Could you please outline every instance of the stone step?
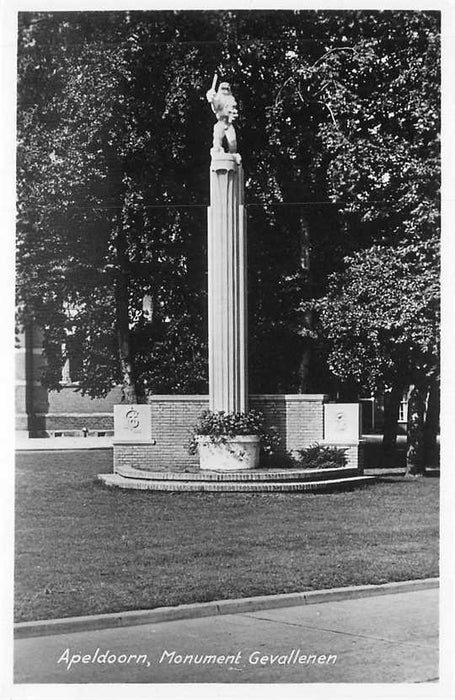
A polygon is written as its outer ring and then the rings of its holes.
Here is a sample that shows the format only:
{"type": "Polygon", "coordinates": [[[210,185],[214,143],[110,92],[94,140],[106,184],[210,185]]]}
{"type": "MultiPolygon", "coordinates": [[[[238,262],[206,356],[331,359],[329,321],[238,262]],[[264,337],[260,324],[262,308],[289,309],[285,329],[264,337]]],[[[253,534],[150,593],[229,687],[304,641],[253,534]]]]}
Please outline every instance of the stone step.
{"type": "Polygon", "coordinates": [[[97,479],[107,486],[128,489],[175,492],[275,492],[311,492],[331,490],[345,490],[376,481],[374,476],[359,476],[313,481],[248,481],[244,482],[240,481],[187,481],[174,479],[170,480],[161,480],[126,478],[117,473],[115,474],[99,474],[97,479]]]}
{"type": "Polygon", "coordinates": [[[183,472],[155,471],[122,466],[116,468],[116,473],[125,478],[156,481],[215,482],[249,482],[316,481],[359,476],[358,469],[351,467],[345,467],[333,469],[290,469],[262,468],[249,470],[229,471],[205,471],[183,472]]]}

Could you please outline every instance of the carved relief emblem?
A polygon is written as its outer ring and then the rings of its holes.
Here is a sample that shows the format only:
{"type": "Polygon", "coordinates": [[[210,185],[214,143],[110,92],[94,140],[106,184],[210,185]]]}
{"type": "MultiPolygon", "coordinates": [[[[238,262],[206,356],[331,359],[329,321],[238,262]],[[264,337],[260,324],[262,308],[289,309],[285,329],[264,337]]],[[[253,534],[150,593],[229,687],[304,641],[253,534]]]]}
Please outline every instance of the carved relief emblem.
{"type": "Polygon", "coordinates": [[[347,428],[346,415],[342,412],[338,412],[336,415],[336,424],[337,430],[341,431],[345,431],[347,428]]]}
{"type": "Polygon", "coordinates": [[[133,405],[128,410],[125,415],[126,423],[126,427],[130,430],[135,430],[139,427],[140,423],[139,417],[139,413],[133,405]]]}

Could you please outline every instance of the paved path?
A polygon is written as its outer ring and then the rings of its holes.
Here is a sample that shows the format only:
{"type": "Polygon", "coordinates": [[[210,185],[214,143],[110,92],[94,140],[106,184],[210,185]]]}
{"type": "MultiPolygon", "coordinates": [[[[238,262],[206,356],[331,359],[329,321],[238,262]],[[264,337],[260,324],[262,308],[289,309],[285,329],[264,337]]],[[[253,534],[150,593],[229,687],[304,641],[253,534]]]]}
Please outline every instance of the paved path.
{"type": "Polygon", "coordinates": [[[15,640],[15,683],[324,683],[391,683],[432,681],[438,677],[438,589],[417,591],[295,607],[103,630],[15,640]],[[85,663],[79,661],[85,654],[85,663]]]}
{"type": "Polygon", "coordinates": [[[113,437],[89,437],[85,438],[81,437],[42,438],[17,438],[15,445],[16,452],[41,451],[54,451],[75,450],[98,449],[112,449],[113,445],[113,437]]]}

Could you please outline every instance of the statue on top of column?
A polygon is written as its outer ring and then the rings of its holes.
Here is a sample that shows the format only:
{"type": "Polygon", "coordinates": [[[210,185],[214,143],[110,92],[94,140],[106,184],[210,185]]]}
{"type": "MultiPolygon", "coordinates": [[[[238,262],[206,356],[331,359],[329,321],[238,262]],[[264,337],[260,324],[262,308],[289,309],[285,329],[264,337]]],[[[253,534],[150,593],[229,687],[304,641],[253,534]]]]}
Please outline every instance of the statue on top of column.
{"type": "Polygon", "coordinates": [[[236,133],[233,124],[238,115],[236,100],[232,94],[229,83],[225,82],[221,82],[217,90],[215,90],[218,76],[215,73],[211,88],[207,91],[206,96],[218,121],[214,126],[213,133],[213,152],[224,152],[237,154],[237,146],[236,133]]]}

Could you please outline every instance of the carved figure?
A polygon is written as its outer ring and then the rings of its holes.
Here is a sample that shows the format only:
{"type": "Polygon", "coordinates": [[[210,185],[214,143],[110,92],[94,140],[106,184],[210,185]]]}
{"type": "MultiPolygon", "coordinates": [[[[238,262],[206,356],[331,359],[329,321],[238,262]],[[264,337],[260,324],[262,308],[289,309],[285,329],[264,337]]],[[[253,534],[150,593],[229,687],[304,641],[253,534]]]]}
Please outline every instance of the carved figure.
{"type": "Polygon", "coordinates": [[[218,121],[214,126],[213,135],[213,151],[220,152],[237,153],[237,146],[236,133],[232,123],[238,116],[236,100],[232,94],[229,83],[225,82],[221,82],[216,92],[217,75],[215,73],[211,89],[207,91],[206,96],[218,121]]]}

